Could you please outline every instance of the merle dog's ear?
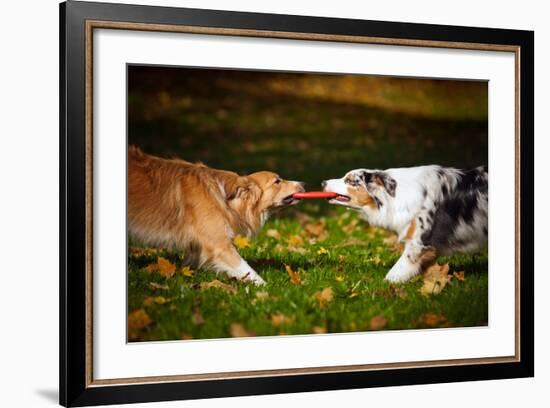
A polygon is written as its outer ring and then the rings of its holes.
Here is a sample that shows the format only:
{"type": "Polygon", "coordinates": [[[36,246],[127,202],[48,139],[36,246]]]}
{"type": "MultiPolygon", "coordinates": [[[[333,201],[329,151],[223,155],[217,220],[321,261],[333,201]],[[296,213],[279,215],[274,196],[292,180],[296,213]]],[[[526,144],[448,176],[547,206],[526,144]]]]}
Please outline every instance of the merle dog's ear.
{"type": "Polygon", "coordinates": [[[396,180],[384,172],[376,172],[372,173],[370,181],[384,188],[390,196],[395,197],[395,193],[397,185],[396,180]]]}

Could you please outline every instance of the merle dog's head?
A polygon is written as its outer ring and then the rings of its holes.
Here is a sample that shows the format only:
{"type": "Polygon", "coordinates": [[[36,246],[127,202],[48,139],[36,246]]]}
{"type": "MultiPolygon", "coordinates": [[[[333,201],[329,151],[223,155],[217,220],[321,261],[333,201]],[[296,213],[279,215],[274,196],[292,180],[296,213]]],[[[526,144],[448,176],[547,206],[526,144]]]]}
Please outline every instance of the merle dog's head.
{"type": "Polygon", "coordinates": [[[349,171],[343,178],[326,180],[322,182],[324,191],[338,193],[337,197],[329,200],[330,203],[344,206],[356,209],[378,209],[395,197],[397,182],[387,172],[379,170],[359,169],[349,171]]]}

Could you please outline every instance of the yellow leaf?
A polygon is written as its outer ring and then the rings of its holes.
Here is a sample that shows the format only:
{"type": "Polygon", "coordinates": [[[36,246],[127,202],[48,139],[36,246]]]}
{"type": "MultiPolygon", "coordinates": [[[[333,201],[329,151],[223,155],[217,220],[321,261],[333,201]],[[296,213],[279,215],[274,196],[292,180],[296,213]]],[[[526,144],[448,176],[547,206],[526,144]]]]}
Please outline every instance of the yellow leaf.
{"type": "Polygon", "coordinates": [[[370,321],[370,329],[373,330],[379,330],[385,327],[387,323],[387,321],[382,315],[378,315],[373,317],[370,321]]]}
{"type": "Polygon", "coordinates": [[[289,317],[283,314],[278,313],[280,314],[275,314],[271,315],[270,319],[273,326],[275,327],[279,327],[279,326],[291,323],[294,321],[294,317],[289,317]]]}
{"type": "Polygon", "coordinates": [[[292,283],[296,285],[300,285],[301,283],[301,281],[300,270],[295,271],[294,272],[290,266],[285,264],[285,268],[287,273],[289,276],[292,283]]]}
{"type": "Polygon", "coordinates": [[[328,255],[329,253],[329,251],[323,247],[320,247],[320,248],[317,252],[318,255],[328,255]]]}
{"type": "Polygon", "coordinates": [[[335,276],[336,281],[341,282],[343,282],[345,280],[345,276],[343,275],[336,275],[336,278],[335,276]]]}
{"type": "Polygon", "coordinates": [[[172,277],[174,274],[176,269],[176,265],[171,263],[170,261],[162,257],[157,257],[157,262],[149,265],[145,268],[149,273],[157,271],[160,275],[166,278],[172,277]]]}
{"type": "Polygon", "coordinates": [[[425,295],[439,294],[450,281],[452,277],[448,275],[449,269],[449,264],[440,265],[436,263],[425,270],[424,277],[423,286],[420,288],[420,292],[425,295]]]}
{"type": "Polygon", "coordinates": [[[317,301],[318,301],[320,306],[323,307],[327,305],[333,298],[333,293],[332,288],[328,287],[320,291],[315,293],[314,296],[317,301]]]}
{"type": "Polygon", "coordinates": [[[208,282],[204,282],[200,284],[200,289],[205,290],[213,288],[217,288],[222,290],[228,293],[233,294],[237,293],[237,289],[232,286],[215,279],[215,280],[208,282]]]}
{"type": "Polygon", "coordinates": [[[463,271],[459,271],[461,272],[453,272],[453,276],[460,281],[465,281],[465,272],[463,271]]]}
{"type": "Polygon", "coordinates": [[[229,328],[230,334],[233,337],[247,337],[252,336],[255,334],[246,330],[245,328],[242,324],[238,323],[232,323],[229,328]]]}
{"type": "Polygon", "coordinates": [[[301,237],[297,235],[292,235],[294,236],[290,236],[288,240],[288,245],[291,247],[302,247],[304,243],[303,239],[301,237]]]}
{"type": "Polygon", "coordinates": [[[139,338],[140,332],[152,323],[151,319],[146,312],[142,309],[137,309],[128,314],[128,334],[129,338],[134,340],[139,338]]]}
{"type": "Polygon", "coordinates": [[[181,272],[184,276],[188,277],[192,277],[194,272],[189,266],[186,266],[181,268],[181,272]]]}
{"type": "Polygon", "coordinates": [[[248,238],[244,236],[240,235],[238,235],[234,237],[233,241],[234,245],[240,249],[250,247],[250,242],[248,238]]]}
{"type": "Polygon", "coordinates": [[[358,292],[354,292],[354,291],[350,293],[349,298],[354,298],[360,295],[359,294],[358,292]]]}
{"type": "Polygon", "coordinates": [[[312,329],[313,333],[318,334],[322,334],[327,333],[327,328],[323,326],[314,326],[312,329]]]}

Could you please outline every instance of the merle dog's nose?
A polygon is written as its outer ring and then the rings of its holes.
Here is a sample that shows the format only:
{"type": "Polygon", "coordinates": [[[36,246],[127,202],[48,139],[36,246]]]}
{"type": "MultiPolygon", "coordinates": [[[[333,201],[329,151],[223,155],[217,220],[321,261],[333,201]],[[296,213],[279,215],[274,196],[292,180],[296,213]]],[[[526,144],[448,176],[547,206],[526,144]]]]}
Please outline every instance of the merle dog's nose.
{"type": "Polygon", "coordinates": [[[325,180],[321,182],[321,185],[324,189],[326,187],[327,183],[327,181],[325,180]]]}

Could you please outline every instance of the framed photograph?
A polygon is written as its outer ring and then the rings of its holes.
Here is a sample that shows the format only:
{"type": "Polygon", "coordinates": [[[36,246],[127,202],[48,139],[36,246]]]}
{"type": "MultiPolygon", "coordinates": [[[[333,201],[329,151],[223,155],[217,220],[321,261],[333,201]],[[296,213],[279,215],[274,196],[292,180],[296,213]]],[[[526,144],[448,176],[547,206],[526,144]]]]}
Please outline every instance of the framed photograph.
{"type": "Polygon", "coordinates": [[[78,406],[524,377],[534,376],[533,263],[534,181],[533,155],[534,33],[524,31],[67,1],[60,6],[60,181],[61,185],[60,302],[60,404],[78,406]]]}

